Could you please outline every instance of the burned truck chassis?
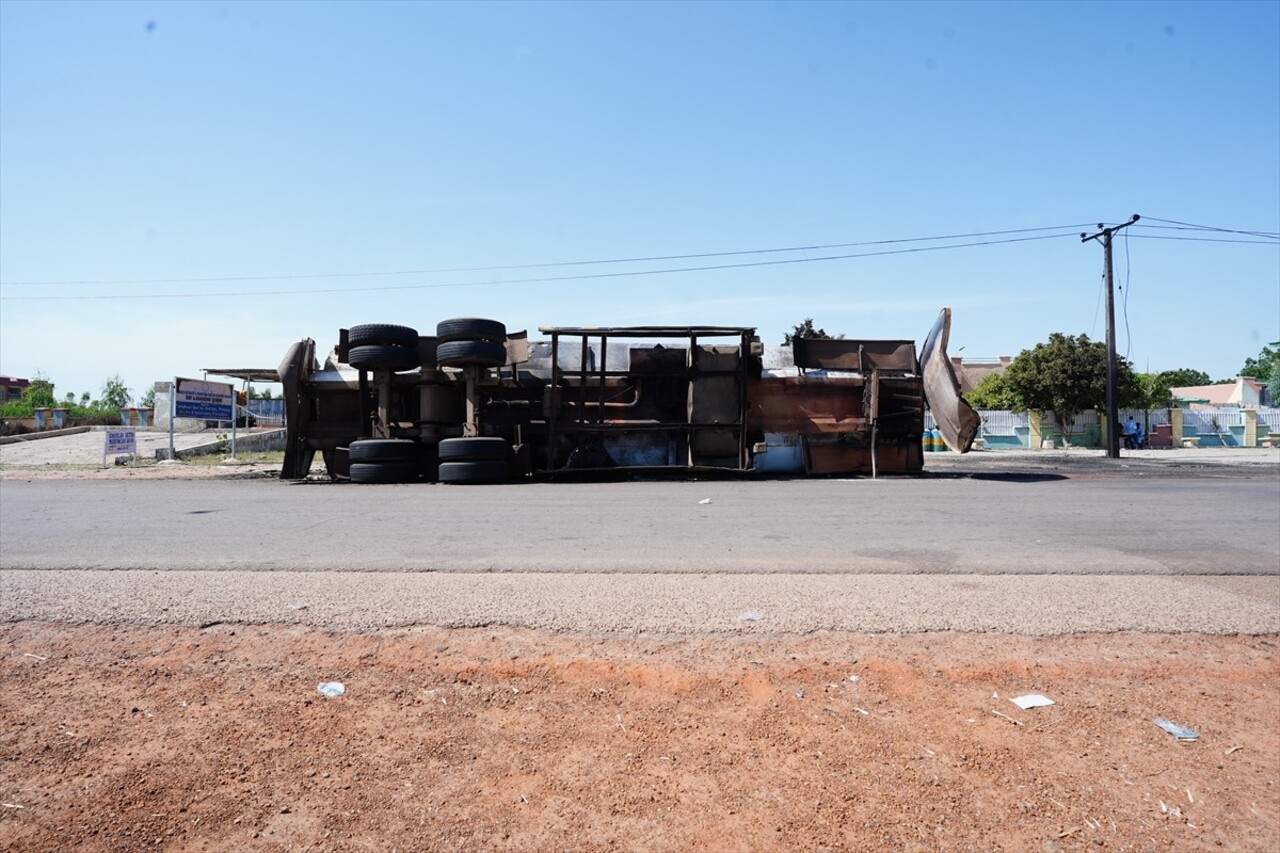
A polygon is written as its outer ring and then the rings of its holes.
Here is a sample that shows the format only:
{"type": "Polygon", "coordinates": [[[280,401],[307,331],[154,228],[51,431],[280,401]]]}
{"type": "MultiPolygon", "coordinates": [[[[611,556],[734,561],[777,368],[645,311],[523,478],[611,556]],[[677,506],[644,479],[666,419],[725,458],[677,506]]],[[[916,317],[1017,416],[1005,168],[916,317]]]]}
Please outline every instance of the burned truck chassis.
{"type": "Polygon", "coordinates": [[[918,361],[912,341],[796,340],[788,347],[765,347],[750,327],[551,327],[539,329],[548,339],[531,343],[524,333],[508,335],[500,322],[470,318],[442,321],[433,337],[405,327],[373,324],[345,330],[321,369],[311,338],[292,345],[278,371],[285,390],[288,427],[282,478],[305,479],[318,451],[330,477],[365,482],[487,483],[537,476],[708,471],[724,473],[847,474],[912,473],[922,470],[924,413],[928,399],[949,446],[967,452],[977,430],[977,416],[961,398],[945,349],[951,314],[943,309],[918,361]]]}

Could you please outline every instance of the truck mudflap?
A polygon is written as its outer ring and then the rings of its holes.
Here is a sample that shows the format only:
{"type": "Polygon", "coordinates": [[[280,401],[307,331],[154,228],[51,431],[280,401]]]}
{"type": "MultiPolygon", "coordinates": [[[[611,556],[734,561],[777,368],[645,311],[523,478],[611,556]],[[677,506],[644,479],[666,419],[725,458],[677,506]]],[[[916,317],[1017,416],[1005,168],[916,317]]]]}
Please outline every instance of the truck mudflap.
{"type": "Polygon", "coordinates": [[[959,382],[947,353],[951,316],[951,308],[943,308],[924,342],[920,355],[924,395],[942,439],[949,449],[959,453],[969,452],[980,425],[980,416],[961,396],[959,382]]]}

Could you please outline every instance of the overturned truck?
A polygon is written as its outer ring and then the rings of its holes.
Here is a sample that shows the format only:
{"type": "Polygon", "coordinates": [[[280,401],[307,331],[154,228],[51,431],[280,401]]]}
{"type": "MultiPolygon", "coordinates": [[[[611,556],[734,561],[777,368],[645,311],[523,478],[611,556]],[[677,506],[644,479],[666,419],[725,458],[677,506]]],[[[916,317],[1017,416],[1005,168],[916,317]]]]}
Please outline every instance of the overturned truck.
{"type": "Polygon", "coordinates": [[[543,327],[538,341],[488,318],[442,320],[431,337],[402,325],[366,324],[345,329],[321,366],[313,339],[304,339],[291,346],[278,370],[286,401],[287,443],[282,478],[306,478],[318,451],[330,477],[365,483],[438,482],[460,484],[498,483],[527,477],[681,471],[827,475],[919,472],[923,466],[922,439],[926,406],[948,447],[967,452],[978,430],[978,414],[963,400],[946,350],[951,310],[943,309],[918,354],[912,340],[796,339],[788,346],[764,346],[752,327],[543,327]]]}

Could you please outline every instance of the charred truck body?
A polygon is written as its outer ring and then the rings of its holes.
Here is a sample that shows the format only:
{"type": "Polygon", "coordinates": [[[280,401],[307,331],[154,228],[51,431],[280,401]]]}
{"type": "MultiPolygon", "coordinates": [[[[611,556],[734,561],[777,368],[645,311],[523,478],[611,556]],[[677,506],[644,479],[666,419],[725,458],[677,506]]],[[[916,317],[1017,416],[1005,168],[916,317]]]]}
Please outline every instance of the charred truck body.
{"type": "Polygon", "coordinates": [[[361,482],[495,483],[532,476],[597,473],[697,471],[827,474],[915,473],[923,468],[922,438],[926,405],[950,449],[966,453],[976,435],[979,417],[963,400],[946,349],[951,312],[944,308],[918,355],[913,341],[796,339],[791,346],[764,347],[751,327],[543,327],[544,340],[530,341],[525,333],[509,334],[500,321],[470,318],[442,321],[432,337],[400,325],[367,324],[340,331],[338,345],[320,366],[311,338],[292,345],[278,371],[286,399],[287,443],[282,478],[305,478],[318,451],[330,476],[361,482]]]}

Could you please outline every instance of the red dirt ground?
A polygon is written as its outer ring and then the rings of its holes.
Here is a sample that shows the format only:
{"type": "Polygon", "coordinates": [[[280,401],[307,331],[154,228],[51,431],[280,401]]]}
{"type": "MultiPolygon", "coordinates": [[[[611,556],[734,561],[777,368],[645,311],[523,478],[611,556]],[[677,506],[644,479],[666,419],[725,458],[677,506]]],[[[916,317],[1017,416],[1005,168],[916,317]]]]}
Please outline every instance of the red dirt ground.
{"type": "Polygon", "coordinates": [[[1280,839],[1280,685],[1276,637],[1113,635],[1036,639],[984,634],[647,637],[560,635],[509,629],[417,629],[354,635],[291,627],[224,625],[205,629],[17,623],[0,626],[0,848],[12,851],[111,850],[542,850],[1271,851],[1280,839]],[[1180,742],[1152,724],[1161,715],[1198,731],[1198,742],[1180,742]],[[1046,693],[1057,705],[1021,712],[1008,698],[1027,692],[1046,693]],[[347,694],[330,700],[316,691],[318,681],[343,681],[347,694]]]}

